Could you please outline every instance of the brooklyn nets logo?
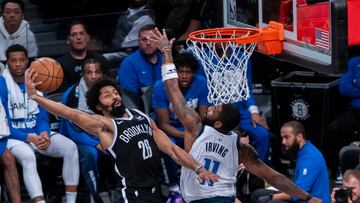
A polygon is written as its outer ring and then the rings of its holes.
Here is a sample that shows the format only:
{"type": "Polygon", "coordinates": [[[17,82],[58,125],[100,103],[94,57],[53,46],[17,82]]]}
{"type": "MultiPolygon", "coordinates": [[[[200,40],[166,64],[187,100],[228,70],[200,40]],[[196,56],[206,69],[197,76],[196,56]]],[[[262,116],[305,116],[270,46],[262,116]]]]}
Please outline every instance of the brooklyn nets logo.
{"type": "Polygon", "coordinates": [[[309,106],[307,102],[302,99],[297,99],[293,101],[292,101],[290,105],[292,110],[292,117],[298,120],[306,120],[310,117],[309,112],[309,106]]]}

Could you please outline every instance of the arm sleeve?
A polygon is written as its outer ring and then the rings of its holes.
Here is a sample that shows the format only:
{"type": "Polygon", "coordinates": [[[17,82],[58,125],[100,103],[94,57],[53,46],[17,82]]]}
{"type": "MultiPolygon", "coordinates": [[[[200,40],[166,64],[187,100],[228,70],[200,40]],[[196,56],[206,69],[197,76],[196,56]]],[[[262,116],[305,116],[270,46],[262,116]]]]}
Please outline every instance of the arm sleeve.
{"type": "MultiPolygon", "coordinates": [[[[298,168],[299,172],[298,171],[299,174],[294,183],[296,185],[302,189],[307,192],[309,192],[311,188],[314,184],[314,182],[319,174],[318,173],[319,167],[312,163],[310,163],[314,161],[313,160],[309,160],[298,168]]],[[[296,196],[291,196],[291,199],[294,200],[298,200],[300,199],[296,196]]]]}
{"type": "Polygon", "coordinates": [[[43,108],[39,106],[39,110],[40,110],[39,114],[37,115],[37,119],[35,128],[35,132],[38,134],[40,134],[42,132],[47,131],[49,134],[50,136],[50,128],[48,116],[49,116],[47,111],[43,108]]]}
{"type": "Polygon", "coordinates": [[[130,61],[130,60],[125,59],[122,63],[119,69],[118,74],[118,83],[121,89],[124,89],[132,92],[137,95],[138,95],[138,89],[137,82],[138,80],[136,76],[136,73],[133,66],[130,61]]]}

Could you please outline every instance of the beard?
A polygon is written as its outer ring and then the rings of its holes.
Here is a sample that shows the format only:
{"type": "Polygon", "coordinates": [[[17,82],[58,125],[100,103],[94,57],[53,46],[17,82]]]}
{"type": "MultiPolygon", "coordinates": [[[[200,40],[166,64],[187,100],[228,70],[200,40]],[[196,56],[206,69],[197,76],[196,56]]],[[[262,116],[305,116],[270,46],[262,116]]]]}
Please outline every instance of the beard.
{"type": "Polygon", "coordinates": [[[208,119],[207,114],[208,113],[206,113],[204,118],[202,122],[203,125],[207,125],[213,127],[215,122],[208,119]]]}
{"type": "Polygon", "coordinates": [[[283,152],[285,158],[289,160],[296,160],[298,152],[300,148],[299,143],[295,140],[293,144],[291,145],[289,149],[285,150],[287,149],[282,148],[282,152],[283,152]]]}
{"type": "Polygon", "coordinates": [[[125,112],[126,112],[125,109],[126,109],[124,105],[122,103],[120,106],[116,107],[115,104],[115,100],[112,105],[112,110],[110,112],[111,115],[115,117],[122,117],[125,112]]]}

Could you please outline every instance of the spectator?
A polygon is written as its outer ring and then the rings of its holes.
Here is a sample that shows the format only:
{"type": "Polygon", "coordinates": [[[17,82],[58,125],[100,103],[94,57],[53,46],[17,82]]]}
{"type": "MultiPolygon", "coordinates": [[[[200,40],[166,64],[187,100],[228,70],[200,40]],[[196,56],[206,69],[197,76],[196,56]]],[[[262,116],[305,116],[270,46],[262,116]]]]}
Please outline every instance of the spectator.
{"type": "Polygon", "coordinates": [[[35,37],[33,33],[30,29],[30,25],[24,18],[25,6],[23,0],[4,0],[1,4],[2,15],[0,18],[0,61],[6,61],[5,53],[6,49],[11,45],[15,44],[19,44],[27,48],[29,53],[29,57],[34,57],[38,56],[38,50],[36,41],[35,37]]]}
{"type": "MultiPolygon", "coordinates": [[[[182,53],[177,56],[174,61],[179,77],[179,86],[185,98],[187,106],[197,111],[201,115],[205,116],[207,109],[210,105],[207,100],[207,94],[208,92],[206,84],[206,79],[203,77],[195,74],[199,66],[197,61],[192,54],[186,53],[182,53]]],[[[155,84],[153,89],[152,106],[155,113],[158,126],[162,130],[168,135],[171,141],[180,147],[184,149],[184,128],[176,116],[171,103],[165,90],[164,83],[159,79],[155,84]]],[[[179,181],[179,177],[177,175],[178,165],[171,160],[171,158],[164,155],[163,157],[165,161],[166,169],[165,168],[167,177],[164,179],[170,181],[166,183],[169,185],[170,194],[169,200],[179,198],[181,198],[180,194],[180,190],[178,185],[179,181]]]]}
{"type": "Polygon", "coordinates": [[[191,19],[185,30],[185,32],[180,35],[177,40],[178,41],[183,41],[187,40],[189,34],[194,31],[201,29],[209,28],[213,28],[218,26],[218,14],[217,16],[218,1],[214,0],[193,0],[192,2],[190,14],[191,19]]]}
{"type": "Polygon", "coordinates": [[[155,27],[154,25],[148,25],[141,28],[139,32],[139,49],[125,58],[121,64],[118,73],[118,82],[122,92],[123,100],[124,104],[129,108],[136,108],[144,111],[146,105],[150,105],[151,97],[149,103],[145,105],[141,99],[141,96],[146,88],[152,87],[155,82],[159,79],[161,79],[161,64],[162,58],[161,54],[153,43],[148,40],[147,38],[149,34],[155,27]]]}
{"type": "Polygon", "coordinates": [[[66,193],[66,203],[75,203],[77,192],[77,188],[79,176],[79,161],[77,149],[75,143],[59,133],[50,132],[47,112],[30,99],[25,89],[24,78],[24,74],[28,65],[28,59],[27,50],[21,45],[16,44],[10,46],[6,51],[7,67],[0,78],[0,95],[3,99],[3,103],[7,105],[7,109],[9,113],[10,125],[10,138],[7,146],[15,156],[17,161],[22,167],[25,186],[31,198],[35,202],[45,203],[44,198],[41,181],[36,166],[36,162],[35,151],[48,156],[63,158],[63,164],[62,175],[64,180],[66,193]]]}
{"type": "MultiPolygon", "coordinates": [[[[6,148],[7,143],[10,132],[8,125],[8,113],[4,107],[2,103],[3,100],[1,96],[0,99],[0,127],[1,125],[0,132],[0,162],[2,166],[3,174],[5,179],[5,183],[7,187],[8,194],[10,195],[10,199],[12,203],[20,203],[21,201],[20,190],[20,186],[19,179],[14,157],[10,150],[6,148]]],[[[1,191],[4,192],[6,191],[1,191]]]]}
{"type": "Polygon", "coordinates": [[[82,67],[84,61],[89,58],[95,58],[99,60],[105,72],[106,72],[110,65],[108,61],[101,54],[88,50],[88,44],[90,40],[90,37],[88,33],[86,25],[81,21],[75,21],[70,24],[68,28],[67,43],[69,46],[69,52],[63,56],[58,59],[58,61],[61,65],[63,69],[64,73],[64,78],[63,82],[61,86],[56,92],[63,92],[69,87],[79,82],[81,77],[82,67]]]}
{"type": "MultiPolygon", "coordinates": [[[[356,169],[348,169],[344,174],[344,178],[342,186],[345,190],[345,197],[349,197],[348,198],[341,202],[348,203],[360,203],[360,171],[356,169]]],[[[336,201],[336,197],[339,199],[339,192],[337,195],[336,192],[340,189],[338,188],[334,188],[331,194],[331,203],[341,203],[339,202],[341,201],[336,201]]],[[[344,195],[344,192],[343,195],[340,195],[340,197],[344,195]]]]}
{"type": "Polygon", "coordinates": [[[332,173],[331,176],[335,177],[338,166],[338,160],[333,157],[338,157],[338,153],[342,147],[349,145],[351,142],[359,140],[360,126],[360,64],[360,56],[357,56],[350,59],[348,65],[348,71],[342,75],[340,79],[339,90],[341,95],[347,97],[350,103],[346,111],[337,116],[329,125],[327,131],[327,140],[330,141],[326,143],[328,150],[327,157],[329,157],[328,161],[329,167],[332,173]]]}
{"type": "MultiPolygon", "coordinates": [[[[103,202],[99,194],[99,172],[97,165],[99,159],[106,159],[108,158],[97,137],[84,131],[67,119],[61,119],[60,126],[60,133],[67,136],[77,144],[79,154],[80,166],[80,173],[86,184],[88,190],[92,196],[95,202],[103,202]]],[[[100,63],[101,62],[94,58],[85,59],[83,67],[82,77],[79,83],[72,86],[66,91],[62,99],[62,103],[72,108],[76,108],[82,111],[94,114],[87,106],[85,96],[89,87],[91,87],[93,83],[103,77],[103,71],[100,63]]]]}
{"type": "Polygon", "coordinates": [[[114,37],[112,43],[112,48],[117,49],[131,47],[135,47],[139,46],[138,40],[139,32],[140,28],[146,25],[155,25],[154,19],[154,15],[153,10],[147,8],[146,4],[146,0],[131,0],[130,5],[127,11],[122,14],[119,18],[117,22],[117,26],[114,37]]]}
{"type": "Polygon", "coordinates": [[[190,21],[190,17],[189,13],[191,8],[192,0],[180,0],[182,1],[174,0],[147,0],[147,4],[149,8],[154,10],[156,23],[155,23],[158,27],[166,29],[169,36],[170,37],[178,38],[186,29],[187,26],[190,21]]]}
{"type": "MultiPolygon", "coordinates": [[[[294,183],[305,191],[309,193],[313,196],[323,200],[326,203],[330,203],[329,184],[329,179],[328,177],[326,163],[320,151],[307,139],[304,127],[299,121],[290,121],[282,125],[280,132],[282,138],[282,142],[284,153],[290,160],[296,159],[296,164],[294,178],[294,183]]],[[[253,202],[262,203],[271,202],[281,200],[285,202],[299,201],[299,198],[287,194],[272,190],[258,189],[252,195],[253,202]]]]}

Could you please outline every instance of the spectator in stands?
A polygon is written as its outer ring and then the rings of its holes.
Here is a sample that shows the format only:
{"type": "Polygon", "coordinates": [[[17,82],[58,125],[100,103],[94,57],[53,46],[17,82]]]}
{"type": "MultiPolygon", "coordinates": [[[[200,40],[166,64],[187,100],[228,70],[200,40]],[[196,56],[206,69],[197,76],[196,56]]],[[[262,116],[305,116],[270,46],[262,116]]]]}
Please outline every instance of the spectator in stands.
{"type": "Polygon", "coordinates": [[[328,163],[332,173],[331,176],[335,177],[338,166],[338,160],[333,157],[338,157],[338,153],[342,147],[349,145],[351,142],[359,140],[360,126],[360,64],[360,56],[357,56],[350,59],[348,65],[348,71],[342,75],[340,79],[339,90],[341,95],[347,97],[350,103],[346,111],[337,116],[329,125],[327,131],[327,143],[328,152],[327,157],[329,157],[328,163]]]}
{"type": "Polygon", "coordinates": [[[118,19],[117,26],[114,37],[112,41],[112,47],[115,49],[125,48],[132,47],[139,47],[139,42],[138,37],[140,28],[146,25],[155,25],[153,10],[147,8],[146,4],[146,0],[131,0],[130,5],[127,11],[122,14],[118,19]]]}
{"type": "MultiPolygon", "coordinates": [[[[12,153],[6,147],[8,140],[8,138],[7,138],[10,134],[9,126],[8,121],[8,113],[4,107],[2,103],[3,103],[3,97],[0,97],[0,127],[1,125],[0,132],[0,162],[2,166],[3,173],[8,193],[10,195],[10,199],[12,203],[20,203],[21,201],[20,190],[20,186],[18,174],[16,166],[15,159],[12,153]]],[[[0,191],[3,192],[5,191],[0,191]]]]}
{"type": "Polygon", "coordinates": [[[148,35],[156,27],[153,25],[146,25],[140,29],[139,34],[139,49],[125,58],[121,64],[118,73],[118,82],[122,92],[123,101],[125,105],[129,108],[136,108],[144,111],[144,105],[149,105],[142,103],[141,96],[145,89],[152,86],[157,80],[161,79],[161,71],[162,57],[161,53],[154,44],[154,43],[147,39],[148,35]]]}
{"type": "Polygon", "coordinates": [[[217,16],[217,6],[218,1],[214,0],[193,0],[192,3],[190,13],[191,20],[190,21],[186,28],[184,33],[183,33],[178,37],[177,41],[182,41],[187,40],[189,34],[192,32],[200,29],[211,28],[217,27],[218,23],[217,16]]]}
{"type": "MultiPolygon", "coordinates": [[[[360,203],[360,171],[356,169],[349,169],[344,173],[344,177],[342,185],[342,188],[345,189],[346,193],[345,197],[347,196],[348,198],[341,202],[352,203],[360,203]]],[[[338,195],[335,194],[340,188],[335,187],[332,192],[331,195],[331,203],[336,203],[340,202],[336,200],[335,196],[338,196],[339,199],[339,193],[338,195]]],[[[340,196],[344,196],[344,194],[340,196]]]]}
{"type": "MultiPolygon", "coordinates": [[[[206,78],[195,73],[199,67],[199,64],[192,54],[188,53],[181,53],[173,60],[176,67],[179,78],[179,86],[185,98],[187,105],[195,110],[204,117],[210,104],[208,103],[207,98],[208,89],[206,83],[206,78]]],[[[165,90],[164,84],[162,80],[158,80],[155,84],[153,89],[152,104],[153,109],[156,115],[156,120],[159,127],[162,130],[168,135],[171,141],[180,147],[184,149],[184,128],[183,126],[176,116],[171,103],[165,90]]],[[[179,177],[177,175],[177,170],[181,167],[164,154],[163,158],[165,162],[166,177],[165,180],[170,180],[166,183],[169,185],[170,194],[169,201],[172,199],[181,198],[180,194],[180,190],[178,185],[179,181],[179,177]]],[[[186,151],[190,151],[190,146],[186,147],[186,151]]]]}
{"type": "Polygon", "coordinates": [[[77,188],[79,176],[79,161],[77,149],[75,143],[59,133],[50,132],[47,112],[36,104],[27,94],[24,84],[24,74],[28,64],[28,59],[27,50],[19,44],[15,44],[10,46],[6,51],[7,67],[0,78],[0,95],[3,99],[3,103],[7,105],[7,109],[9,113],[10,125],[10,137],[7,146],[11,151],[20,165],[22,165],[24,182],[30,196],[34,202],[45,203],[44,198],[41,181],[37,171],[35,151],[48,156],[63,158],[63,164],[62,175],[64,180],[66,193],[66,203],[75,203],[77,192],[77,188]]]}
{"type": "Polygon", "coordinates": [[[58,59],[58,61],[61,65],[63,69],[64,73],[64,78],[63,82],[61,86],[56,92],[64,92],[69,87],[79,82],[81,78],[82,66],[84,61],[89,58],[94,58],[98,59],[101,63],[102,67],[106,71],[110,66],[109,62],[100,54],[93,51],[88,50],[88,44],[90,40],[90,37],[88,33],[86,25],[81,21],[75,21],[70,24],[68,28],[67,43],[69,46],[69,52],[63,56],[58,59]]]}
{"type": "MultiPolygon", "coordinates": [[[[78,127],[70,121],[66,119],[61,119],[60,126],[60,133],[67,136],[76,143],[79,151],[80,169],[80,173],[85,183],[95,202],[103,202],[99,194],[99,171],[97,167],[98,160],[101,158],[105,158],[106,154],[99,141],[98,137],[90,134],[78,127]]],[[[103,77],[103,71],[100,63],[101,62],[94,58],[90,58],[84,61],[82,76],[80,82],[70,87],[65,93],[62,99],[62,103],[72,108],[76,108],[85,112],[94,114],[88,107],[85,96],[88,89],[96,81],[103,77]]]]}
{"type": "MultiPolygon", "coordinates": [[[[320,151],[307,139],[304,126],[299,121],[289,121],[282,125],[280,132],[282,138],[282,142],[284,153],[290,160],[296,160],[296,165],[294,177],[294,183],[302,189],[313,196],[323,200],[326,203],[330,203],[329,182],[327,171],[326,163],[320,151]]],[[[261,203],[270,202],[278,200],[293,201],[299,200],[297,197],[282,193],[272,190],[260,189],[255,191],[252,195],[253,202],[261,203]]]]}
{"type": "Polygon", "coordinates": [[[147,0],[147,4],[150,8],[154,10],[155,14],[155,18],[157,27],[166,29],[167,33],[170,38],[178,38],[186,30],[187,26],[191,19],[189,13],[190,13],[191,5],[192,0],[180,0],[182,1],[176,0],[147,0]]]}
{"type": "Polygon", "coordinates": [[[5,53],[6,49],[11,45],[16,44],[20,44],[26,48],[29,53],[29,57],[36,57],[38,54],[38,50],[36,41],[35,37],[33,33],[30,29],[30,25],[24,18],[25,6],[23,0],[4,0],[1,4],[1,9],[2,15],[0,18],[0,61],[6,61],[5,53]]]}

